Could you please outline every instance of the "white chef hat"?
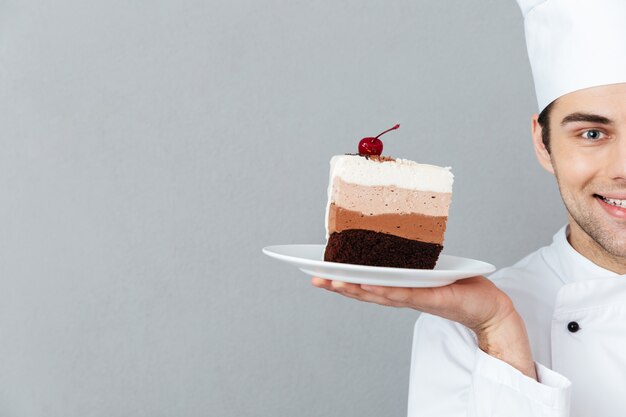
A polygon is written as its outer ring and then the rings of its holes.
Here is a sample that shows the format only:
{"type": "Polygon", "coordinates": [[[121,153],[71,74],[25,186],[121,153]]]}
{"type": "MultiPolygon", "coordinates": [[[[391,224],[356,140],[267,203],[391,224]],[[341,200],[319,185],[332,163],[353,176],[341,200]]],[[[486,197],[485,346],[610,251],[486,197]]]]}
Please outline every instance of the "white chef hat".
{"type": "Polygon", "coordinates": [[[540,112],[554,100],[568,93],[591,87],[626,82],[626,0],[517,0],[525,18],[525,29],[528,52],[533,74],[538,104],[540,112]]]}

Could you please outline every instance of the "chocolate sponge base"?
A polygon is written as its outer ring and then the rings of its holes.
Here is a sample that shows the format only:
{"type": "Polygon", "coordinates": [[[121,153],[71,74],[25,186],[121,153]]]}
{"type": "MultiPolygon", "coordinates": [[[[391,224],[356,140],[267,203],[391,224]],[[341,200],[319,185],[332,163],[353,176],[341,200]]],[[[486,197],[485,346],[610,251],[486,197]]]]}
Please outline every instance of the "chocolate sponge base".
{"type": "Polygon", "coordinates": [[[350,229],[330,235],[324,254],[324,261],[374,266],[422,269],[433,269],[444,246],[438,244],[422,242],[382,233],[358,229],[350,229]]]}

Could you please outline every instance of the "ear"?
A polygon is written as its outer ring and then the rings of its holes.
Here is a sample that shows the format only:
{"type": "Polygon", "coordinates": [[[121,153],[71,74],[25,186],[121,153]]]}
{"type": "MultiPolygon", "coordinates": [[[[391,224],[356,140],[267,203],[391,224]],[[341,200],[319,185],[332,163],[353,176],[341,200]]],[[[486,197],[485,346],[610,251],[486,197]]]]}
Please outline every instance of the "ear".
{"type": "Polygon", "coordinates": [[[554,174],[554,169],[552,164],[550,152],[546,148],[543,142],[542,135],[542,128],[538,121],[538,114],[534,114],[532,118],[532,134],[535,153],[538,160],[542,167],[550,173],[554,174]]]}

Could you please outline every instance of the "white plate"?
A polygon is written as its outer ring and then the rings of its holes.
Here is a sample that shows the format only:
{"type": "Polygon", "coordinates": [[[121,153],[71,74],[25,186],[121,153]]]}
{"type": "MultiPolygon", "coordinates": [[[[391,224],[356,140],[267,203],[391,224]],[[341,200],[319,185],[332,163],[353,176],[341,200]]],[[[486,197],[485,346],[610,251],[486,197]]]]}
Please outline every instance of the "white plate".
{"type": "Polygon", "coordinates": [[[325,244],[293,244],[270,246],[263,248],[263,252],[269,256],[294,265],[308,275],[351,283],[401,287],[434,287],[447,285],[457,280],[490,273],[494,271],[495,267],[488,263],[471,259],[441,254],[434,270],[366,266],[322,261],[325,248],[325,244]]]}

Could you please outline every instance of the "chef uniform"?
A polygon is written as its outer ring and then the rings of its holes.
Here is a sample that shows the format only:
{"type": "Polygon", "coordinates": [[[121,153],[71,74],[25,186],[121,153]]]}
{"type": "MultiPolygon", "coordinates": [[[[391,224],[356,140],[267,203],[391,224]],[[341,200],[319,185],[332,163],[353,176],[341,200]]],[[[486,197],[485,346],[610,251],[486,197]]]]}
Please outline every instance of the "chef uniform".
{"type": "MultiPolygon", "coordinates": [[[[408,417],[444,416],[449,417],[521,416],[570,417],[594,416],[603,417],[626,416],[626,277],[602,268],[580,254],[568,242],[568,226],[556,233],[552,244],[534,252],[511,267],[500,270],[490,277],[510,297],[526,325],[539,381],[528,377],[506,363],[479,350],[475,334],[460,324],[422,313],[415,326],[409,389],[408,417]]],[[[540,111],[562,95],[585,88],[626,82],[626,0],[517,0],[525,17],[526,38],[540,111]]]]}

